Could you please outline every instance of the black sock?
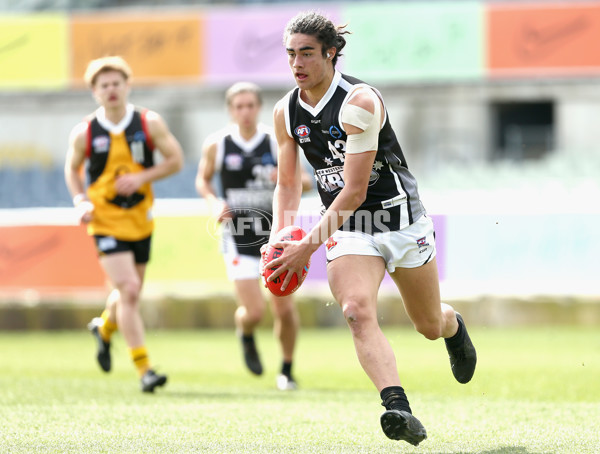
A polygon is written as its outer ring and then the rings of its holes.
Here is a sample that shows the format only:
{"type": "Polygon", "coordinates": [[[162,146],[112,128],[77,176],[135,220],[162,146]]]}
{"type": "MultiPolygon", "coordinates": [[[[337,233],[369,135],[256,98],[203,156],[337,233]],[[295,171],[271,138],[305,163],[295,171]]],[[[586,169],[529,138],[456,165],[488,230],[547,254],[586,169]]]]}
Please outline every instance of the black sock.
{"type": "Polygon", "coordinates": [[[385,388],[380,392],[380,396],[382,400],[382,405],[388,410],[392,410],[392,409],[405,411],[412,414],[408,400],[406,395],[402,386],[391,386],[385,388]]]}
{"type": "Polygon", "coordinates": [[[244,344],[254,343],[254,335],[252,334],[242,334],[242,340],[244,344]]]}
{"type": "Polygon", "coordinates": [[[281,373],[289,378],[291,378],[292,361],[288,362],[284,361],[282,364],[281,373]]]}
{"type": "Polygon", "coordinates": [[[464,339],[465,329],[463,324],[457,316],[458,328],[456,334],[449,338],[446,338],[445,341],[449,348],[454,348],[461,347],[464,343],[464,339]]]}

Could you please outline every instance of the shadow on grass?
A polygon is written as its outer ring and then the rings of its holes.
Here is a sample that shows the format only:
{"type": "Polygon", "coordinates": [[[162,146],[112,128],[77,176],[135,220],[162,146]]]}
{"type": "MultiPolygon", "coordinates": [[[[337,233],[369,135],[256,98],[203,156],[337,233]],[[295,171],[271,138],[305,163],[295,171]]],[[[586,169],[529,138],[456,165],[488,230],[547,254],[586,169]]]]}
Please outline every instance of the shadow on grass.
{"type": "Polygon", "coordinates": [[[527,448],[519,446],[509,446],[496,449],[483,451],[465,451],[457,454],[550,454],[549,452],[533,451],[529,451],[527,448]]]}
{"type": "Polygon", "coordinates": [[[280,401],[287,396],[291,396],[293,394],[279,391],[266,392],[258,390],[255,392],[251,392],[235,390],[229,392],[199,391],[166,391],[157,393],[156,396],[163,396],[161,397],[190,400],[188,399],[207,400],[236,401],[250,401],[255,402],[259,400],[267,400],[280,401]]]}

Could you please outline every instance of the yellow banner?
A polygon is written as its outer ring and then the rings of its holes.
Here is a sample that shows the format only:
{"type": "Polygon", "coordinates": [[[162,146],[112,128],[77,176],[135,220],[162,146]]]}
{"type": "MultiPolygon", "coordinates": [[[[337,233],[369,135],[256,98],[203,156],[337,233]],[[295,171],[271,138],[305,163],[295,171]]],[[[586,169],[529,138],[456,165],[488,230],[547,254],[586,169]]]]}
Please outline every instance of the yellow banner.
{"type": "Polygon", "coordinates": [[[36,14],[34,15],[0,16],[0,89],[62,89],[68,85],[68,16],[61,14],[36,14]]]}

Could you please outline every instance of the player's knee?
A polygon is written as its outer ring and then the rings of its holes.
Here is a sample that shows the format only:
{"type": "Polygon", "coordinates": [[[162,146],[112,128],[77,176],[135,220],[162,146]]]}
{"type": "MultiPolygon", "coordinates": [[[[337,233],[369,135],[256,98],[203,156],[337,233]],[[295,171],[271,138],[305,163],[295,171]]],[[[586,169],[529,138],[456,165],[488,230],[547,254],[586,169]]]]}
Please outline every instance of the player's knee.
{"type": "Polygon", "coordinates": [[[416,330],[425,337],[430,340],[434,340],[439,339],[442,335],[442,326],[440,321],[436,321],[432,320],[433,321],[429,321],[417,323],[415,325],[416,330]]]}
{"type": "Polygon", "coordinates": [[[293,304],[284,303],[286,304],[276,304],[274,311],[277,317],[283,321],[285,321],[294,319],[295,313],[295,309],[293,304]]]}
{"type": "Polygon", "coordinates": [[[262,307],[254,307],[252,308],[246,308],[246,321],[252,324],[258,324],[262,319],[264,315],[264,308],[262,307]]]}
{"type": "Polygon", "coordinates": [[[368,305],[366,300],[361,298],[352,298],[342,302],[342,311],[345,319],[351,329],[359,329],[364,323],[370,319],[370,314],[368,310],[368,305]]]}
{"type": "Polygon", "coordinates": [[[120,301],[126,304],[131,304],[136,305],[139,299],[141,289],[141,285],[139,281],[135,280],[129,280],[121,283],[118,287],[120,294],[120,301]]]}

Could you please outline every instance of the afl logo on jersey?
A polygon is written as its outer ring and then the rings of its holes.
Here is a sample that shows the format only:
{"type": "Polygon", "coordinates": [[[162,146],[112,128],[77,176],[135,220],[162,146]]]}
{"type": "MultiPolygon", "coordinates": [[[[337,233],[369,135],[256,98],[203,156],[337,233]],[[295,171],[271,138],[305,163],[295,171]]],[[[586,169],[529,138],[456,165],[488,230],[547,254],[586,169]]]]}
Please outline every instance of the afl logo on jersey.
{"type": "Polygon", "coordinates": [[[109,136],[105,135],[95,136],[92,142],[92,147],[94,152],[99,153],[104,153],[108,152],[110,144],[110,141],[109,136]]]}
{"type": "Polygon", "coordinates": [[[224,160],[226,169],[232,171],[238,171],[242,169],[243,165],[243,159],[241,155],[237,154],[227,154],[224,160]]]}
{"type": "Polygon", "coordinates": [[[310,142],[310,138],[308,137],[310,133],[310,129],[308,126],[304,125],[299,125],[301,126],[296,127],[294,131],[294,132],[299,138],[299,142],[301,143],[310,142]]]}
{"type": "Polygon", "coordinates": [[[306,137],[310,134],[310,129],[308,126],[304,125],[299,125],[301,126],[296,127],[295,131],[294,131],[297,136],[301,138],[306,137]]]}

